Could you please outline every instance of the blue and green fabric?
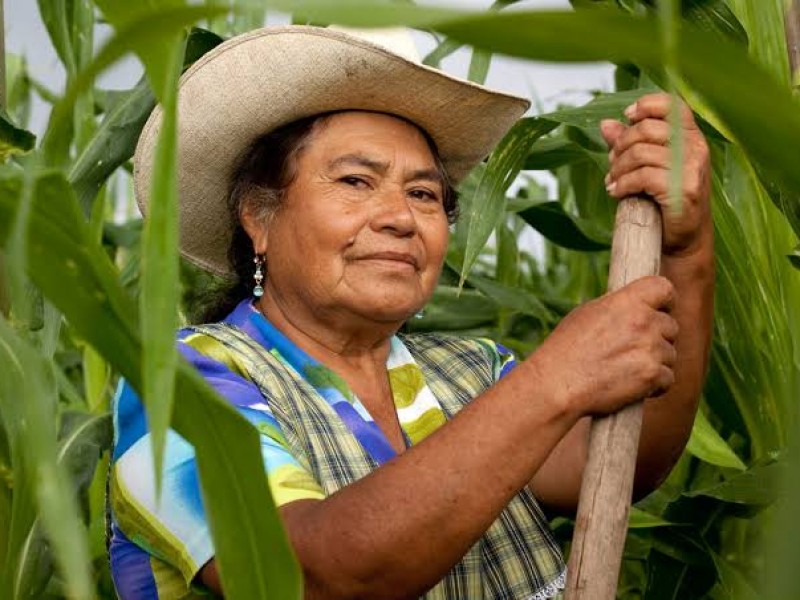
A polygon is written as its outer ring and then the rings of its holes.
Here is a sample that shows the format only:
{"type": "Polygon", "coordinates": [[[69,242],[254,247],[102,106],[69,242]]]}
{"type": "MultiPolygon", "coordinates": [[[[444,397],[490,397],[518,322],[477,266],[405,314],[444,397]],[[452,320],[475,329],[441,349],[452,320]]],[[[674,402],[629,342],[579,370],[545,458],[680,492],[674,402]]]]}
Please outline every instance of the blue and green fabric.
{"type": "MultiPolygon", "coordinates": [[[[178,348],[213,388],[236,407],[260,432],[264,465],[277,506],[301,499],[321,499],[365,476],[395,456],[395,451],[361,402],[338,375],[305,353],[273,326],[249,301],[242,302],[222,323],[186,328],[178,334],[178,348]]],[[[161,500],[156,502],[149,434],[143,407],[135,392],[123,381],[114,402],[115,443],[110,476],[111,533],[110,556],[114,582],[122,599],[190,598],[203,593],[191,584],[202,566],[214,555],[213,544],[204,514],[192,447],[175,432],[168,433],[161,500]]],[[[489,340],[470,340],[426,334],[393,337],[386,367],[398,417],[408,447],[420,442],[515,366],[512,354],[489,340]]],[[[543,599],[556,597],[564,582],[564,561],[533,495],[526,489],[518,494],[482,538],[438,585],[425,595],[425,600],[486,599],[543,599]]]]}

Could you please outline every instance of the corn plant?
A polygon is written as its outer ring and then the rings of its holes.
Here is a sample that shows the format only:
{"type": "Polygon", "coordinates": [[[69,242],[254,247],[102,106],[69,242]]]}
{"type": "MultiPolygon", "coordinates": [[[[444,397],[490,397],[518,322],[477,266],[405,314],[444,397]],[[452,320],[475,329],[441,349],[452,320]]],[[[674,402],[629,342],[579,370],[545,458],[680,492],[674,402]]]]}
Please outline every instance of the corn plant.
{"type": "MultiPolygon", "coordinates": [[[[773,522],[783,523],[775,506],[782,480],[793,465],[787,460],[800,386],[800,321],[789,312],[800,303],[800,275],[792,266],[800,234],[800,173],[797,169],[800,105],[792,95],[783,25],[784,0],[683,0],[679,42],[668,62],[657,44],[660,28],[654,0],[573,0],[574,12],[506,11],[513,1],[500,1],[487,13],[473,13],[378,0],[272,0],[269,6],[293,13],[293,21],[371,26],[404,24],[436,33],[441,43],[425,60],[432,65],[463,44],[473,47],[470,78],[484,80],[492,53],[556,61],[612,60],[616,66],[616,91],[597,94],[589,104],[521,119],[488,160],[461,185],[462,217],[453,234],[443,277],[423,317],[407,324],[411,330],[444,330],[492,336],[524,356],[535,349],[567,310],[604,291],[614,205],[601,183],[609,162],[598,129],[599,119],[619,116],[633,98],[671,82],[693,108],[712,146],[718,283],[712,360],[702,405],[687,450],[666,483],[633,510],[619,598],[756,598],[765,585],[765,561],[758,549],[773,522]],[[535,254],[518,241],[529,226],[544,236],[543,252],[535,254]],[[558,183],[555,197],[524,173],[533,170],[549,171],[558,183]],[[513,196],[507,190],[520,176],[525,182],[513,196]]],[[[212,277],[179,261],[176,244],[175,133],[176,80],[182,70],[227,36],[264,23],[263,2],[139,3],[108,0],[39,0],[40,14],[67,75],[66,91],[57,97],[28,75],[22,59],[8,57],[7,109],[0,120],[0,238],[5,268],[0,285],[0,597],[114,597],[105,560],[104,483],[110,437],[108,403],[118,377],[125,376],[143,395],[154,440],[156,467],[167,428],[172,427],[196,447],[202,488],[227,598],[301,598],[301,578],[268,492],[255,431],[174,354],[172,331],[195,313],[205,288],[216,283],[212,277]],[[128,209],[130,159],[141,127],[157,101],[166,108],[153,191],[160,201],[146,224],[128,209]],[[130,91],[112,93],[95,87],[96,76],[129,51],[138,54],[147,73],[130,91]],[[52,103],[50,123],[41,141],[25,130],[32,93],[52,103]],[[99,19],[112,25],[113,36],[96,49],[92,32],[99,19]]],[[[567,547],[572,523],[557,519],[553,526],[567,547]]]]}

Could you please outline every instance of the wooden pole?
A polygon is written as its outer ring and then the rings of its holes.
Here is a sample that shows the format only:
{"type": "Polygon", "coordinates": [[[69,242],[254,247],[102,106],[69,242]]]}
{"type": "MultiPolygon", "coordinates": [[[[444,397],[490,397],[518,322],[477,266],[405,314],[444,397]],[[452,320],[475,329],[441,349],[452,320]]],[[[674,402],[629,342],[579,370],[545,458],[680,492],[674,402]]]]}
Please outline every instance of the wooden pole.
{"type": "Polygon", "coordinates": [[[791,68],[792,84],[796,86],[800,86],[800,0],[792,0],[791,4],[787,5],[787,9],[785,23],[787,46],[791,68]]]}
{"type": "MultiPolygon", "coordinates": [[[[576,525],[569,561],[566,600],[611,600],[615,599],[627,527],[642,418],[642,402],[628,406],[616,414],[594,420],[591,428],[588,460],[584,471],[576,525]]],[[[641,198],[627,198],[619,204],[616,215],[608,288],[611,292],[641,277],[659,274],[660,265],[662,227],[660,209],[652,200],[641,198]]]]}

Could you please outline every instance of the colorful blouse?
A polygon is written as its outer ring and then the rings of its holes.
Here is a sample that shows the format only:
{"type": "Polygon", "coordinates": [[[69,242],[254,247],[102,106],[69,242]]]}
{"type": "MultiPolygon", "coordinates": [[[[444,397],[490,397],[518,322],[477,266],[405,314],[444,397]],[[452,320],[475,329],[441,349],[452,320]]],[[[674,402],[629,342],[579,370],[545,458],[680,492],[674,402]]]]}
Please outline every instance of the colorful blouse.
{"type": "MultiPolygon", "coordinates": [[[[365,475],[396,455],[394,450],[369,413],[341,377],[306,354],[279,331],[246,300],[220,324],[186,328],[178,333],[178,348],[221,396],[233,404],[260,432],[263,461],[274,500],[278,506],[302,499],[321,499],[365,475]]],[[[191,598],[203,593],[191,583],[204,564],[214,555],[213,543],[204,515],[192,446],[172,430],[167,435],[161,501],[156,503],[149,436],[142,404],[133,389],[123,381],[113,403],[115,439],[110,475],[111,535],[109,551],[113,578],[121,599],[191,598]]],[[[429,335],[393,337],[386,367],[397,414],[407,446],[420,442],[514,366],[514,358],[504,347],[487,340],[468,341],[429,335]]],[[[564,562],[532,493],[523,489],[487,533],[442,582],[425,595],[426,600],[553,598],[564,584],[564,562]]]]}

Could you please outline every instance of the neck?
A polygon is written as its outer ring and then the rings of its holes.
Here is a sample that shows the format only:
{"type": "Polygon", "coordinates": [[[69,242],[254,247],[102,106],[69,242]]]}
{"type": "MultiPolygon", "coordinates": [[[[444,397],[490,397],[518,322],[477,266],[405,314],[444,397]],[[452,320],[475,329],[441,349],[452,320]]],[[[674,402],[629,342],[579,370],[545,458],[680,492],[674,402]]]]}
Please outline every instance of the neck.
{"type": "Polygon", "coordinates": [[[360,372],[365,374],[374,370],[385,371],[385,365],[389,354],[392,337],[397,331],[402,323],[388,323],[368,321],[356,315],[343,315],[334,310],[308,310],[299,303],[287,303],[271,286],[267,285],[263,296],[255,305],[275,327],[300,348],[321,363],[338,372],[360,372]]]}

